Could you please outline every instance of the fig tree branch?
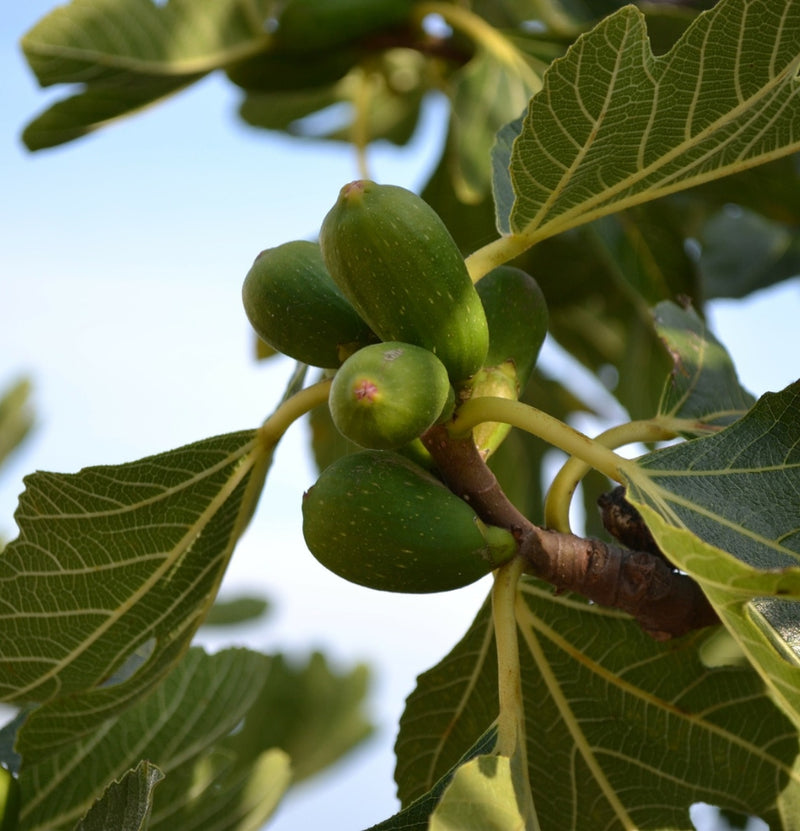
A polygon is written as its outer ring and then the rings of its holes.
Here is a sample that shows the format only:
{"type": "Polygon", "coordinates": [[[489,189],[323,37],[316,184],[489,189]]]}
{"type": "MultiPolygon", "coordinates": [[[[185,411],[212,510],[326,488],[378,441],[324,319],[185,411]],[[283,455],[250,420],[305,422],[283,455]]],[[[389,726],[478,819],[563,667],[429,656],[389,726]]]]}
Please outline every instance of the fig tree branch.
{"type": "Polygon", "coordinates": [[[617,608],[633,616],[646,632],[658,640],[666,640],[719,622],[715,612],[696,582],[686,575],[676,571],[661,557],[649,551],[636,551],[602,541],[540,528],[523,515],[507,498],[494,475],[480,456],[470,436],[452,437],[444,425],[437,425],[424,434],[422,439],[449,488],[470,504],[484,522],[509,529],[518,540],[520,556],[525,559],[525,571],[551,584],[558,590],[575,592],[601,605],[617,608]]]}

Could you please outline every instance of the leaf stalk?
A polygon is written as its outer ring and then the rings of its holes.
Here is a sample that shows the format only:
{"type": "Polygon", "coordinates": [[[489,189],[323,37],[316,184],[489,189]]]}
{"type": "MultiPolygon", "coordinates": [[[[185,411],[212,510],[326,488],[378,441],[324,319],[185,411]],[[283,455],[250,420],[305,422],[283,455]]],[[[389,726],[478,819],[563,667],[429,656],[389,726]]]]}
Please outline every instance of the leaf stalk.
{"type": "Polygon", "coordinates": [[[478,397],[467,400],[460,406],[455,417],[446,428],[452,437],[466,436],[477,424],[485,422],[504,422],[541,438],[550,444],[579,459],[617,482],[624,483],[623,472],[632,464],[602,444],[543,411],[522,402],[496,397],[478,397]]]}

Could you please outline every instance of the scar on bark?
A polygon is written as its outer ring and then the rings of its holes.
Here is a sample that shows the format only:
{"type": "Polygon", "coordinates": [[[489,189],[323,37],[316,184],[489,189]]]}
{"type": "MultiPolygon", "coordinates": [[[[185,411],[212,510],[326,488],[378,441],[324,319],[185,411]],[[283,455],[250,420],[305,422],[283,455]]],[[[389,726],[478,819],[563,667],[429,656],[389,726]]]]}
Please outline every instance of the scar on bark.
{"type": "Polygon", "coordinates": [[[558,590],[575,592],[601,605],[619,609],[633,616],[646,632],[658,640],[666,640],[719,622],[717,615],[695,581],[674,569],[655,543],[638,512],[624,500],[624,492],[613,491],[600,505],[604,521],[610,523],[609,531],[624,545],[611,544],[595,539],[587,539],[538,527],[529,520],[509,501],[494,475],[480,456],[471,437],[455,439],[450,436],[444,426],[438,424],[421,437],[444,480],[450,489],[470,504],[484,522],[511,530],[518,542],[520,556],[525,557],[527,572],[551,584],[558,590]]]}

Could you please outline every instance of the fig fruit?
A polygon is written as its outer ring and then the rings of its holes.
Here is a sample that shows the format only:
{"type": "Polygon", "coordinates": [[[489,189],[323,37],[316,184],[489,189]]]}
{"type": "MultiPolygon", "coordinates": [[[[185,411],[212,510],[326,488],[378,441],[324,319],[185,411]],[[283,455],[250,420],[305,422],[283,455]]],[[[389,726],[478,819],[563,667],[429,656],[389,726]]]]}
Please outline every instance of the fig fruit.
{"type": "Polygon", "coordinates": [[[318,243],[297,240],[263,251],[257,256],[244,281],[242,293],[246,315],[259,337],[274,349],[299,361],[322,368],[335,368],[360,347],[377,339],[336,285],[325,268],[318,243]]]}
{"type": "Polygon", "coordinates": [[[400,342],[386,342],[364,347],[349,357],[334,376],[329,397],[330,412],[334,423],[343,436],[363,447],[378,449],[398,448],[414,440],[437,421],[445,408],[451,389],[446,369],[433,353],[420,347],[400,342]]]}
{"type": "Polygon", "coordinates": [[[415,593],[448,591],[470,584],[511,559],[516,553],[516,542],[510,531],[483,524],[469,505],[449,490],[438,480],[403,457],[390,451],[364,451],[342,457],[327,468],[303,497],[303,532],[307,546],[316,559],[333,572],[350,581],[371,588],[385,591],[415,593]]]}
{"type": "Polygon", "coordinates": [[[484,363],[489,343],[489,331],[482,305],[458,247],[441,219],[425,201],[411,191],[393,185],[380,185],[368,180],[358,180],[342,187],[336,203],[323,220],[320,237],[322,254],[331,276],[362,317],[382,340],[407,342],[430,350],[443,362],[454,385],[459,389],[484,363]]]}
{"type": "Polygon", "coordinates": [[[316,52],[313,61],[304,53],[269,49],[225,67],[226,74],[231,81],[248,92],[275,93],[313,89],[332,85],[342,78],[355,67],[362,56],[362,50],[345,46],[341,49],[316,52]]]}
{"type": "Polygon", "coordinates": [[[282,48],[308,52],[331,48],[361,38],[374,32],[400,25],[407,21],[414,0],[288,0],[278,18],[278,27],[275,33],[275,41],[282,48]]]}
{"type": "Polygon", "coordinates": [[[503,265],[492,270],[476,283],[476,289],[482,303],[489,327],[489,346],[484,366],[497,366],[509,360],[513,362],[520,390],[524,389],[534,368],[548,329],[548,310],[544,296],[536,280],[528,273],[516,267],[503,265]]]}
{"type": "MultiPolygon", "coordinates": [[[[489,347],[484,367],[473,378],[470,384],[470,397],[490,396],[516,400],[528,382],[547,332],[548,312],[544,296],[534,278],[519,268],[504,265],[494,269],[477,282],[476,288],[484,308],[489,328],[489,347]]],[[[483,458],[487,459],[504,440],[510,429],[509,424],[485,422],[473,429],[473,439],[483,458]]]]}

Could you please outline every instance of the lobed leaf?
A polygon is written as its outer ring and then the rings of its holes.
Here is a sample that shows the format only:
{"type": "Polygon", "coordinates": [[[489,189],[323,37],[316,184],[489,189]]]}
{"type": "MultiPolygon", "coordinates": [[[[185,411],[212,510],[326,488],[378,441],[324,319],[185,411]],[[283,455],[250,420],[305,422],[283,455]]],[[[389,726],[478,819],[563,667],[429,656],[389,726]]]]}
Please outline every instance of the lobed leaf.
{"type": "Polygon", "coordinates": [[[104,792],[75,827],[74,831],[105,831],[113,827],[117,831],[147,831],[152,808],[152,803],[155,786],[163,779],[163,773],[153,764],[143,760],[133,769],[128,771],[118,780],[109,785],[104,792]]]}
{"type": "MultiPolygon", "coordinates": [[[[23,747],[23,762],[19,777],[22,798],[21,831],[71,829],[104,791],[106,783],[119,779],[145,758],[165,774],[153,797],[148,829],[235,829],[256,827],[268,817],[289,785],[289,761],[283,751],[272,751],[271,779],[265,779],[266,754],[270,749],[264,737],[234,751],[229,735],[252,715],[263,689],[269,682],[270,658],[247,650],[231,649],[209,656],[199,649],[192,649],[164,682],[121,715],[110,718],[92,734],[32,763],[24,755],[24,725],[19,742],[23,747]],[[254,789],[256,798],[243,799],[245,793],[254,789]]],[[[256,712],[256,721],[275,715],[256,712]]]]}
{"type": "MultiPolygon", "coordinates": [[[[665,448],[643,456],[624,470],[629,479],[628,498],[658,514],[671,526],[689,531],[701,540],[726,552],[753,569],[778,570],[800,564],[800,407],[800,382],[796,382],[779,393],[766,393],[749,412],[729,427],[713,435],[665,448]]],[[[677,551],[677,566],[702,579],[724,581],[727,562],[718,569],[704,556],[694,557],[689,546],[689,551],[677,551]]]]}
{"type": "MultiPolygon", "coordinates": [[[[707,665],[702,656],[717,633],[712,629],[668,644],[653,642],[626,615],[590,604],[573,595],[553,595],[551,587],[526,579],[521,586],[516,612],[520,650],[528,778],[541,831],[571,829],[693,829],[688,808],[698,800],[761,816],[773,830],[795,828],[793,807],[800,792],[800,776],[795,769],[799,741],[794,727],[775,705],[751,666],[707,665]]],[[[396,748],[398,756],[396,776],[403,805],[414,799],[446,771],[453,755],[474,743],[475,721],[497,715],[497,668],[488,610],[483,609],[465,637],[439,665],[421,676],[404,714],[396,748]]]]}
{"type": "Polygon", "coordinates": [[[800,724],[800,643],[796,637],[800,620],[800,449],[800,381],[779,393],[766,393],[746,415],[717,434],[657,451],[640,458],[628,471],[628,498],[641,512],[658,543],[678,567],[698,580],[722,619],[786,711],[800,724]]]}
{"type": "Polygon", "coordinates": [[[28,721],[28,753],[70,741],[76,732],[86,731],[127,704],[162,677],[182,654],[214,599],[234,545],[247,522],[261,490],[272,454],[252,430],[215,437],[129,464],[87,468],[75,474],[37,473],[29,476],[16,515],[21,534],[0,554],[0,697],[12,703],[43,703],[28,721]]]}
{"type": "Polygon", "coordinates": [[[800,1],[722,0],[714,8],[698,16],[668,54],[655,56],[650,48],[643,14],[631,5],[620,9],[574,43],[564,58],[554,61],[545,76],[543,90],[531,100],[527,115],[512,143],[509,174],[495,178],[496,204],[510,208],[497,227],[513,234],[520,250],[537,241],[600,216],[760,164],[797,150],[800,145],[797,70],[800,63],[800,1]]]}
{"type": "Polygon", "coordinates": [[[143,0],[76,0],[51,11],[22,38],[23,53],[42,87],[60,83],[84,84],[84,92],[57,103],[29,125],[22,136],[29,149],[40,149],[68,141],[183,88],[212,71],[262,50],[270,38],[263,27],[271,7],[269,0],[224,0],[210,4],[197,0],[171,0],[167,4],[143,0]]]}

